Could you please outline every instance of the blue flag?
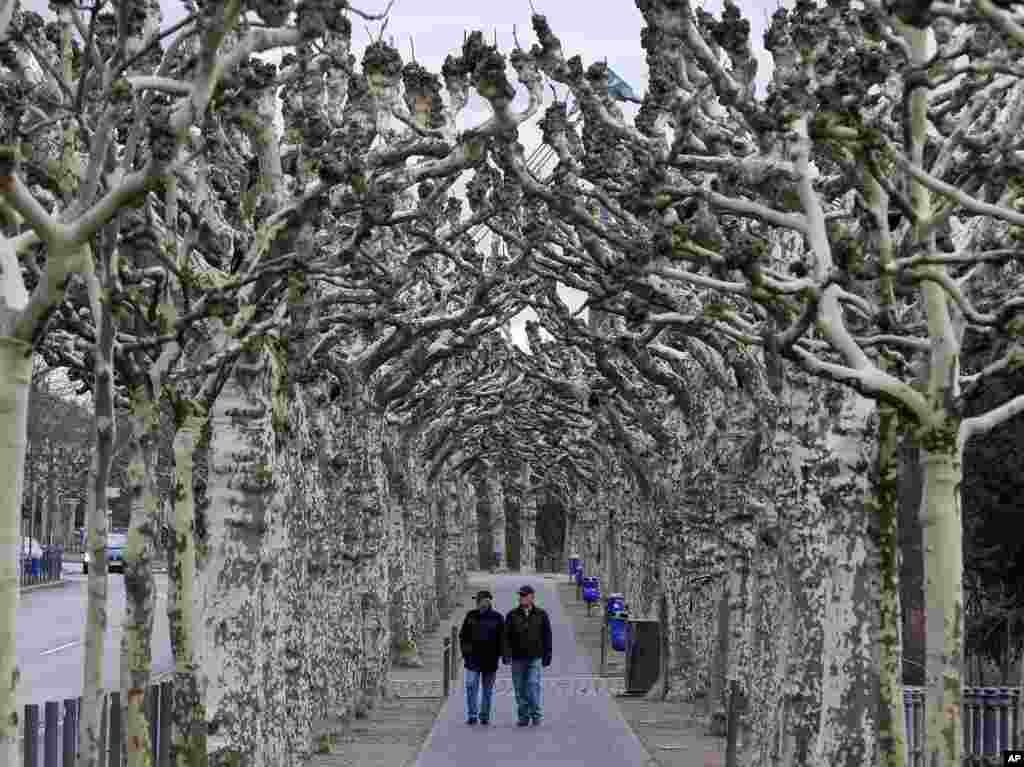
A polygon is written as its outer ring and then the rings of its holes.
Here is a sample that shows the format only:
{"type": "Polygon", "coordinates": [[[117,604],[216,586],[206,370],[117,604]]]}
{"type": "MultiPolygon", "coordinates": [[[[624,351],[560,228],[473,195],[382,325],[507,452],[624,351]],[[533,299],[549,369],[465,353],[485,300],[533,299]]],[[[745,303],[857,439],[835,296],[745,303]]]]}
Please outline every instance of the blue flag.
{"type": "Polygon", "coordinates": [[[620,77],[609,67],[607,70],[609,86],[609,94],[613,99],[621,101],[627,101],[637,103],[642,103],[641,99],[638,97],[629,84],[620,77]]]}

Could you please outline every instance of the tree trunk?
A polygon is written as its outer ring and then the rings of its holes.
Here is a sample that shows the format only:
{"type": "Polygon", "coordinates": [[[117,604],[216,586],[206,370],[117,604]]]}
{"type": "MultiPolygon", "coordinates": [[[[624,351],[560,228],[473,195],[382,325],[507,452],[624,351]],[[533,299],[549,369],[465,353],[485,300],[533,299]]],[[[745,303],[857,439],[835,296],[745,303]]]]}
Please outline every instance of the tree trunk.
{"type": "Polygon", "coordinates": [[[491,525],[491,514],[490,507],[491,501],[486,480],[473,482],[477,488],[476,497],[476,510],[475,519],[477,531],[478,551],[479,566],[480,570],[487,571],[493,567],[493,531],[491,525]]]}
{"type": "Polygon", "coordinates": [[[479,557],[478,525],[477,514],[477,500],[474,485],[468,478],[463,477],[458,480],[460,507],[462,511],[462,522],[465,533],[464,548],[467,570],[478,570],[482,569],[479,557]]]}
{"type": "Polygon", "coordinates": [[[620,551],[622,544],[619,526],[620,521],[616,514],[616,510],[613,506],[609,511],[606,527],[605,543],[607,552],[608,579],[606,584],[602,584],[604,590],[608,593],[622,593],[624,589],[620,559],[620,551]]]}
{"type": "Polygon", "coordinates": [[[26,455],[26,466],[24,474],[24,484],[22,490],[22,495],[18,503],[18,517],[20,537],[18,543],[18,550],[20,555],[24,555],[24,536],[31,536],[35,506],[36,489],[38,481],[38,462],[35,458],[34,440],[28,439],[26,455]]]}
{"type": "Polygon", "coordinates": [[[22,498],[27,440],[28,409],[32,367],[31,346],[9,338],[0,336],[0,432],[6,435],[0,446],[0,485],[3,492],[0,501],[0,763],[17,767],[21,764],[21,751],[19,747],[19,731],[22,724],[17,700],[18,672],[16,661],[17,634],[17,617],[20,590],[18,569],[21,549],[22,498]]]}
{"type": "Polygon", "coordinates": [[[174,660],[174,699],[172,719],[171,763],[177,767],[203,767],[207,762],[205,709],[198,677],[199,668],[196,656],[195,618],[196,590],[195,506],[193,476],[193,458],[200,435],[205,425],[205,418],[190,412],[178,423],[174,439],[175,473],[175,492],[173,542],[168,556],[169,592],[167,602],[168,622],[174,660]]]}
{"type": "MultiPolygon", "coordinates": [[[[265,653],[259,589],[264,579],[262,552],[274,489],[274,439],[266,360],[257,352],[243,354],[212,407],[207,494],[210,506],[207,525],[209,548],[203,559],[205,670],[209,674],[206,705],[217,737],[226,740],[243,765],[256,764],[262,734],[256,722],[263,707],[263,681],[265,653]]],[[[191,707],[174,713],[180,739],[194,725],[191,707]]],[[[176,523],[185,524],[186,510],[176,508],[176,523]]],[[[186,674],[187,657],[181,652],[182,674],[186,674]]],[[[182,610],[191,611],[191,605],[182,597],[182,610]]],[[[174,531],[187,537],[192,530],[174,531]]],[[[185,763],[183,750],[176,765],[185,763]]],[[[186,629],[192,623],[182,616],[186,629]]],[[[190,543],[177,541],[175,547],[190,543]]]]}
{"type": "Polygon", "coordinates": [[[43,538],[42,530],[45,519],[44,515],[45,503],[45,492],[43,484],[43,479],[40,473],[35,484],[35,491],[32,511],[30,531],[30,536],[42,544],[43,538]]]}
{"type": "Polygon", "coordinates": [[[536,528],[537,524],[537,502],[536,493],[524,484],[520,512],[520,533],[521,537],[520,558],[520,570],[526,574],[537,570],[536,528]]]}
{"type": "Polygon", "coordinates": [[[826,386],[801,376],[794,381],[794,389],[773,441],[771,470],[767,472],[778,522],[766,517],[759,532],[761,557],[778,568],[774,586],[766,583],[764,570],[758,567],[757,599],[770,600],[759,607],[752,646],[758,661],[751,665],[749,730],[753,740],[745,744],[750,763],[774,763],[782,767],[813,767],[826,764],[877,765],[877,721],[879,701],[877,654],[877,574],[879,566],[868,506],[871,497],[867,474],[875,451],[874,402],[834,386],[826,386]]]}
{"type": "Polygon", "coordinates": [[[963,734],[961,713],[963,663],[963,582],[962,520],[960,504],[960,490],[962,458],[954,427],[951,440],[929,440],[922,450],[924,486],[920,512],[924,552],[926,644],[926,729],[925,762],[932,767],[956,767],[962,762],[963,734]]]}
{"type": "Polygon", "coordinates": [[[882,767],[905,767],[907,752],[905,714],[902,677],[902,630],[899,533],[899,436],[897,426],[898,413],[890,406],[881,403],[878,407],[879,419],[879,439],[873,500],[869,512],[877,517],[880,561],[879,648],[880,698],[879,703],[879,748],[882,767]]]}
{"type": "Polygon", "coordinates": [[[48,440],[49,464],[47,478],[47,489],[46,502],[44,507],[42,531],[43,536],[40,541],[42,545],[49,545],[54,542],[57,537],[53,529],[57,522],[56,474],[57,470],[56,461],[56,450],[53,440],[48,440]]]}
{"type": "Polygon", "coordinates": [[[465,533],[462,518],[458,484],[454,478],[450,477],[445,479],[442,485],[445,490],[445,497],[447,505],[448,544],[451,573],[449,584],[450,592],[449,601],[454,608],[466,586],[465,533]]]}
{"type": "Polygon", "coordinates": [[[565,509],[565,516],[566,520],[565,533],[563,541],[562,562],[562,566],[568,573],[568,567],[569,559],[574,556],[581,557],[582,547],[578,534],[579,527],[578,522],[578,515],[575,509],[565,509]]]}
{"type": "Polygon", "coordinates": [[[121,699],[124,724],[124,741],[128,767],[143,767],[152,764],[150,739],[145,706],[145,695],[149,686],[152,664],[151,646],[155,601],[155,582],[152,569],[152,558],[154,551],[154,529],[157,507],[155,469],[155,435],[159,422],[155,404],[144,388],[135,392],[133,407],[133,429],[128,477],[130,501],[130,525],[124,563],[126,602],[121,648],[121,699]]]}
{"type": "Polygon", "coordinates": [[[447,558],[447,512],[443,490],[436,482],[431,489],[434,529],[435,586],[438,610],[442,618],[448,615],[451,607],[448,602],[449,584],[449,572],[447,558]]]}
{"type": "MultiPolygon", "coordinates": [[[[717,606],[716,639],[713,649],[709,690],[706,702],[706,713],[714,719],[722,713],[728,671],[729,641],[730,636],[729,627],[729,604],[733,597],[730,592],[732,585],[731,579],[726,578],[717,606]]],[[[713,728],[713,731],[725,733],[713,728]]]]}
{"type": "MultiPolygon", "coordinates": [[[[92,476],[92,503],[88,508],[88,549],[91,558],[89,570],[87,620],[85,636],[82,704],[79,719],[78,749],[75,767],[101,767],[101,713],[105,696],[104,683],[105,642],[108,619],[108,567],[106,559],[108,511],[107,491],[116,433],[116,421],[114,405],[113,350],[115,331],[110,302],[97,294],[98,286],[93,282],[90,291],[97,328],[98,342],[96,352],[94,397],[95,449],[92,476]]],[[[108,240],[102,247],[105,278],[101,283],[108,286],[116,265],[109,227],[103,236],[108,240]]]]}
{"type": "Polygon", "coordinates": [[[486,478],[488,499],[490,511],[490,520],[493,560],[493,567],[501,570],[507,567],[506,523],[505,502],[502,484],[498,468],[489,465],[486,478]]]}
{"type": "Polygon", "coordinates": [[[924,686],[925,643],[924,638],[924,568],[920,512],[923,482],[921,473],[920,450],[906,434],[900,441],[898,460],[899,465],[898,486],[898,529],[900,604],[902,615],[902,664],[901,681],[905,684],[924,686]]]}

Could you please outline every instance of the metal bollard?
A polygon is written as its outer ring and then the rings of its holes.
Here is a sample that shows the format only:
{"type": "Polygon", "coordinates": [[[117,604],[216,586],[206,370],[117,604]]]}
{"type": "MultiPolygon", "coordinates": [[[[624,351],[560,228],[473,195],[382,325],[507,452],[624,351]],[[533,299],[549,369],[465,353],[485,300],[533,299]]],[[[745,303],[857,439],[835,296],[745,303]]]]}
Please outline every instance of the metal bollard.
{"type": "Polygon", "coordinates": [[[451,659],[451,641],[450,637],[445,637],[443,645],[443,697],[448,698],[450,691],[450,683],[451,679],[450,675],[451,659]]]}
{"type": "Polygon", "coordinates": [[[452,649],[451,658],[450,678],[454,682],[458,677],[459,660],[460,652],[458,638],[458,631],[454,624],[451,628],[451,638],[450,640],[452,649]]]}
{"type": "Polygon", "coordinates": [[[745,707],[744,695],[734,679],[730,684],[727,714],[726,750],[725,761],[725,767],[736,767],[738,762],[737,742],[739,734],[739,724],[742,711],[745,707]]]}

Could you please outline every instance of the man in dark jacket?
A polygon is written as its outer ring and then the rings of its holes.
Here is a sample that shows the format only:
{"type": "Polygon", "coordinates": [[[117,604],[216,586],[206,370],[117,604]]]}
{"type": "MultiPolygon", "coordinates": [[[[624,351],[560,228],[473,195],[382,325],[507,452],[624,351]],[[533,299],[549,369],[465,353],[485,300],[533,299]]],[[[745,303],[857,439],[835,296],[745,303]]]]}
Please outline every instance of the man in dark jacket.
{"type": "Polygon", "coordinates": [[[533,725],[539,725],[542,718],[541,699],[541,668],[550,666],[552,656],[552,634],[549,616],[544,610],[534,605],[534,589],[527,584],[519,589],[520,605],[508,613],[505,622],[505,636],[504,663],[513,665],[511,669],[517,705],[518,726],[527,726],[532,719],[533,725]]]}
{"type": "Polygon", "coordinates": [[[499,659],[503,654],[504,628],[502,615],[491,607],[493,597],[489,591],[482,590],[477,593],[477,608],[468,612],[459,634],[460,648],[464,658],[467,720],[467,724],[473,725],[478,722],[485,725],[489,723],[493,696],[494,683],[499,659]],[[482,681],[482,692],[478,710],[478,694],[482,681]]]}

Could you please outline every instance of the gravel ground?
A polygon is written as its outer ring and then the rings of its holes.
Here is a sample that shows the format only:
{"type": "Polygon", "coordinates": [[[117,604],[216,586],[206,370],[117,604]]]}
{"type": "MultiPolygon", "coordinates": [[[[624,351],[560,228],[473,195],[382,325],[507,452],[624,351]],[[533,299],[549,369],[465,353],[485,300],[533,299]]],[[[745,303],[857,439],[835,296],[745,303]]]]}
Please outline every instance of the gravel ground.
{"type": "MultiPolygon", "coordinates": [[[[695,706],[689,703],[650,701],[637,697],[615,696],[615,700],[623,717],[633,730],[651,757],[653,765],[660,767],[724,767],[725,739],[706,735],[706,727],[695,706]]],[[[573,621],[580,650],[589,653],[594,670],[600,669],[600,610],[595,607],[588,618],[585,603],[576,600],[576,587],[564,576],[558,587],[560,600],[573,621]]],[[[623,654],[608,649],[608,660],[604,676],[623,676],[623,654]]]]}
{"type": "Polygon", "coordinates": [[[399,698],[378,703],[367,719],[346,722],[341,733],[320,738],[319,747],[327,753],[316,754],[309,762],[310,767],[407,767],[413,763],[434,722],[443,702],[441,698],[399,698]]]}

